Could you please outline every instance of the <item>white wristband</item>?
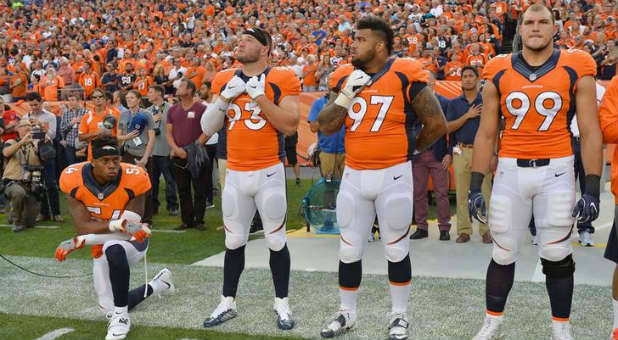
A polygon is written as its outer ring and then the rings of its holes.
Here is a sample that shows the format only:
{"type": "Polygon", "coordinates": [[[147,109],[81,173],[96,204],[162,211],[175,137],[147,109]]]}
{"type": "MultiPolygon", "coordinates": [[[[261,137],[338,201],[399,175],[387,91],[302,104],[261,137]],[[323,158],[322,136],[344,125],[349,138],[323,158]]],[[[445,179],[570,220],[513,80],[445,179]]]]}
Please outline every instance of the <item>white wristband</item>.
{"type": "Polygon", "coordinates": [[[344,94],[342,93],[340,93],[334,102],[335,104],[345,108],[347,109],[350,107],[352,100],[352,98],[350,98],[344,94]]]}
{"type": "Polygon", "coordinates": [[[123,225],[124,221],[127,221],[135,223],[140,223],[141,221],[141,216],[138,214],[134,212],[127,210],[125,210],[119,219],[113,220],[110,221],[108,225],[110,231],[113,232],[118,232],[116,231],[124,232],[124,228],[123,225]]]}

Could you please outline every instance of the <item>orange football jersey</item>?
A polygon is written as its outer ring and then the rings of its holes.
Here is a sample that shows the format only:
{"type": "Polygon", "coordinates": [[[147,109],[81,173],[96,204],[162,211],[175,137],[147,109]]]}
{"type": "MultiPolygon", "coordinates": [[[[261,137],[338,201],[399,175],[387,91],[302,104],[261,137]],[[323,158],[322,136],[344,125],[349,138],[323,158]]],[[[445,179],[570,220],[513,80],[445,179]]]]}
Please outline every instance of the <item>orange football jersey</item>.
{"type": "Polygon", "coordinates": [[[116,180],[102,187],[96,181],[92,173],[92,165],[89,161],[71,165],[64,169],[60,177],[60,189],[67,195],[69,195],[84,204],[92,217],[103,221],[117,219],[121,215],[125,208],[127,203],[132,199],[147,192],[151,187],[151,185],[148,173],[138,166],[126,163],[121,163],[121,169],[116,180]]]}
{"type": "Polygon", "coordinates": [[[576,82],[583,77],[596,75],[596,63],[588,53],[580,50],[562,50],[556,49],[547,62],[534,70],[523,60],[521,53],[497,56],[488,62],[483,71],[483,79],[492,82],[498,89],[501,113],[505,118],[505,128],[500,144],[499,157],[530,159],[557,158],[573,155],[569,127],[576,110],[575,96],[576,82]]]}
{"type": "MultiPolygon", "coordinates": [[[[131,164],[121,163],[121,169],[115,181],[102,187],[96,181],[92,173],[92,165],[89,161],[71,165],[62,171],[59,184],[62,192],[81,202],[89,212],[92,218],[104,221],[118,219],[124,211],[127,203],[135,197],[142,195],[148,191],[151,187],[149,176],[143,169],[131,164]]],[[[102,246],[98,245],[91,248],[93,257],[98,258],[102,253],[102,246]]]]}
{"type": "MultiPolygon", "coordinates": [[[[239,171],[250,171],[262,169],[282,162],[285,156],[284,147],[284,136],[272,126],[268,120],[262,113],[260,106],[245,93],[236,98],[230,103],[225,121],[227,132],[227,168],[239,171]]],[[[270,67],[263,71],[266,75],[265,84],[265,96],[277,106],[285,96],[298,96],[300,92],[300,81],[292,69],[283,67],[270,67]]],[[[216,74],[212,82],[212,91],[217,94],[221,93],[228,81],[236,75],[247,81],[251,78],[243,74],[240,69],[227,69],[216,74]]]]}
{"type": "MultiPolygon", "coordinates": [[[[417,119],[411,107],[411,93],[412,84],[416,82],[427,83],[427,73],[422,68],[421,64],[411,58],[395,58],[386,71],[379,79],[360,91],[353,100],[344,123],[346,127],[345,137],[346,165],[356,170],[377,169],[386,168],[410,160],[414,151],[415,137],[412,131],[417,119]]],[[[350,65],[342,65],[331,74],[330,84],[341,84],[340,89],[346,85],[342,77],[346,77],[354,70],[350,65]]]]}

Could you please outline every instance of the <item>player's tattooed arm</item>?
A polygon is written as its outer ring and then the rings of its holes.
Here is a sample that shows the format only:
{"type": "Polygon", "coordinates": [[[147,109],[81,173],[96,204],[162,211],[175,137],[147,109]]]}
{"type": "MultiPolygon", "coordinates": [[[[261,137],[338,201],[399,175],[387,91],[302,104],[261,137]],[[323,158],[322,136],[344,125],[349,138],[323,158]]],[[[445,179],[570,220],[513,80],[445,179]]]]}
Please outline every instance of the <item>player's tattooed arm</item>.
{"type": "Polygon", "coordinates": [[[417,93],[412,100],[412,106],[417,116],[423,124],[423,126],[417,138],[416,145],[416,151],[419,152],[423,151],[428,148],[447,132],[447,125],[445,117],[438,100],[429,87],[425,87],[417,93]]]}
{"type": "Polygon", "coordinates": [[[319,114],[318,119],[319,129],[323,134],[327,135],[331,135],[338,132],[343,124],[347,115],[347,110],[346,108],[336,104],[334,102],[338,95],[339,94],[331,90],[329,98],[330,98],[328,103],[322,110],[319,114]]]}
{"type": "Polygon", "coordinates": [[[69,211],[73,221],[73,225],[78,234],[82,235],[89,234],[96,234],[109,233],[109,222],[107,221],[93,219],[86,207],[83,203],[68,195],[67,196],[67,200],[69,207],[69,211]]]}

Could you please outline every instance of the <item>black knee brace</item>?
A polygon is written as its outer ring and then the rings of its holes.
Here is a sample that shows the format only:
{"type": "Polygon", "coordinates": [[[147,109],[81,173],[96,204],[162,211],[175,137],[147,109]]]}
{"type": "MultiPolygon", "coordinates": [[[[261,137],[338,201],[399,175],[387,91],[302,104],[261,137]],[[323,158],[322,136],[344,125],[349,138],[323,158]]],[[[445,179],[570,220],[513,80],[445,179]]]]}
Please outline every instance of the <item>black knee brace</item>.
{"type": "Polygon", "coordinates": [[[556,278],[560,278],[572,276],[575,270],[575,263],[572,258],[571,254],[559,261],[551,261],[541,258],[541,262],[543,266],[543,273],[548,277],[556,278]]]}

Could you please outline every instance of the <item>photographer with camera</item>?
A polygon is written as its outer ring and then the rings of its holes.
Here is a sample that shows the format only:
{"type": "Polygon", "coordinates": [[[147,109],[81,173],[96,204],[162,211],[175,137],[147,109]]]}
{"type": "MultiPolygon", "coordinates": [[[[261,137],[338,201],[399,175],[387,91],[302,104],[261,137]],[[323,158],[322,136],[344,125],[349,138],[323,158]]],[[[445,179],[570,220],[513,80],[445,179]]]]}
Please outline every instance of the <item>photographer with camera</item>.
{"type": "Polygon", "coordinates": [[[30,92],[26,96],[28,102],[31,109],[32,110],[22,117],[28,119],[31,125],[31,139],[37,141],[38,154],[41,162],[44,167],[43,181],[46,188],[47,197],[42,195],[42,202],[40,214],[40,221],[45,221],[53,219],[58,222],[64,222],[60,212],[59,197],[57,185],[57,176],[55,159],[56,155],[53,141],[56,136],[57,119],[55,115],[47,110],[43,109],[43,101],[40,94],[35,92],[30,92]]]}
{"type": "Polygon", "coordinates": [[[32,125],[29,119],[23,118],[18,123],[16,128],[19,137],[5,141],[3,149],[4,163],[5,167],[2,179],[5,187],[5,192],[12,206],[11,217],[13,224],[12,230],[17,233],[25,228],[34,226],[40,207],[40,202],[43,197],[44,189],[41,176],[44,169],[38,155],[38,141],[33,138],[32,125]]]}

